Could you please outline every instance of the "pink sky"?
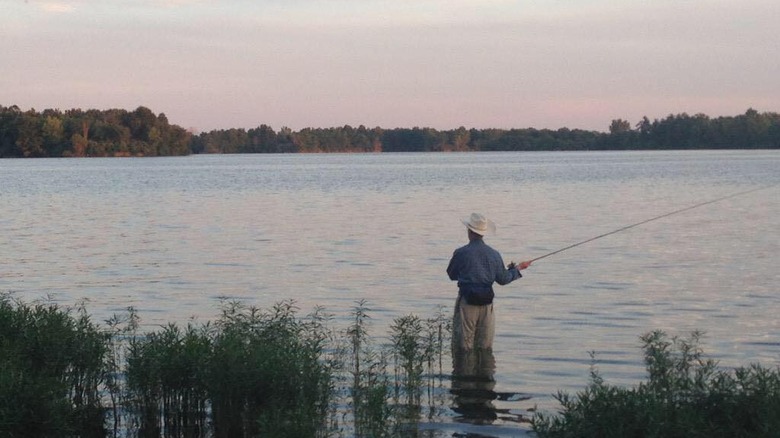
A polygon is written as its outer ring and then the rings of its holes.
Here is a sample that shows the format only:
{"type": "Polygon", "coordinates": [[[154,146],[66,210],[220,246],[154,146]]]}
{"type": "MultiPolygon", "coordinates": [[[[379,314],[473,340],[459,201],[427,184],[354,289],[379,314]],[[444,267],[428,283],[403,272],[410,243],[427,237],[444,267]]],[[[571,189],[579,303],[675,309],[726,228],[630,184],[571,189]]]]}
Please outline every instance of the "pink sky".
{"type": "Polygon", "coordinates": [[[208,1],[188,0],[75,0],[67,1],[1,0],[0,13],[0,106],[18,105],[21,109],[122,108],[131,110],[141,105],[165,114],[172,123],[201,131],[236,127],[251,128],[265,123],[276,129],[336,126],[466,128],[576,128],[605,131],[612,119],[662,118],[671,113],[703,113],[714,116],[743,114],[747,108],[780,112],[780,46],[777,35],[780,5],[776,0],[705,1],[477,0],[259,0],[208,1]]]}

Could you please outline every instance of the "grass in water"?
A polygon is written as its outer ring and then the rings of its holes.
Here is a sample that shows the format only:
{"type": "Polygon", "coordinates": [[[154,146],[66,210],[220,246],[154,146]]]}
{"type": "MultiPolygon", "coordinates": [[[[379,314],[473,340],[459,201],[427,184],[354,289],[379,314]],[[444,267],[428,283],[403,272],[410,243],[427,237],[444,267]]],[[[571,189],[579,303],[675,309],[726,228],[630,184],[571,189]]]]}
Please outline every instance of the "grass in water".
{"type": "Polygon", "coordinates": [[[105,407],[101,393],[108,376],[104,361],[108,352],[108,334],[100,330],[90,319],[83,306],[79,307],[75,315],[50,303],[29,305],[12,299],[9,294],[0,295],[0,433],[4,436],[60,436],[77,434],[84,437],[105,436],[105,407]]]}
{"type": "Polygon", "coordinates": [[[206,328],[198,329],[190,325],[184,331],[175,325],[169,325],[144,337],[136,337],[130,340],[127,356],[127,406],[135,415],[140,436],[144,436],[196,436],[206,428],[207,380],[207,359],[211,349],[211,340],[206,328]]]}
{"type": "MultiPolygon", "coordinates": [[[[416,436],[427,387],[429,418],[434,417],[433,385],[442,384],[444,355],[450,334],[449,319],[441,312],[427,320],[411,314],[394,319],[387,338],[370,335],[370,310],[365,302],[358,302],[345,329],[331,328],[331,318],[320,309],[301,317],[293,302],[283,302],[264,310],[232,302],[223,303],[220,316],[213,323],[164,326],[150,333],[138,333],[138,316],[131,308],[126,316],[111,318],[104,329],[92,322],[83,305],[71,311],[50,303],[26,304],[0,294],[0,436],[163,437],[365,437],[416,436]]],[[[588,387],[574,396],[559,392],[557,398],[563,407],[559,415],[536,414],[531,424],[539,437],[756,437],[772,437],[780,427],[780,370],[753,365],[730,371],[722,370],[701,352],[699,332],[687,338],[671,338],[658,330],[642,337],[648,380],[631,389],[608,385],[593,366],[588,387]]]]}
{"type": "Polygon", "coordinates": [[[633,389],[608,385],[593,366],[588,387],[574,396],[560,392],[556,397],[562,407],[561,415],[551,416],[537,414],[532,421],[533,430],[541,437],[770,437],[775,437],[780,429],[780,369],[767,369],[755,364],[732,371],[719,369],[715,361],[705,358],[700,347],[701,332],[694,332],[687,338],[670,337],[661,331],[654,331],[641,337],[648,379],[633,389]]]}
{"type": "Polygon", "coordinates": [[[326,341],[321,317],[315,313],[304,319],[297,317],[297,309],[292,302],[283,302],[266,311],[232,302],[224,304],[221,316],[215,323],[196,327],[189,325],[184,331],[172,324],[162,329],[131,341],[128,356],[127,384],[134,412],[139,418],[139,436],[197,437],[209,433],[216,437],[259,436],[314,436],[323,424],[331,393],[332,370],[328,361],[322,361],[326,341]]]}
{"type": "Polygon", "coordinates": [[[346,330],[346,334],[350,344],[347,349],[349,353],[349,365],[346,369],[351,381],[351,385],[348,390],[349,400],[347,404],[351,410],[353,428],[355,436],[372,437],[391,436],[390,431],[395,427],[393,406],[389,403],[391,392],[391,380],[388,371],[387,353],[373,344],[369,331],[369,309],[365,300],[360,300],[354,308],[352,322],[346,330]]]}

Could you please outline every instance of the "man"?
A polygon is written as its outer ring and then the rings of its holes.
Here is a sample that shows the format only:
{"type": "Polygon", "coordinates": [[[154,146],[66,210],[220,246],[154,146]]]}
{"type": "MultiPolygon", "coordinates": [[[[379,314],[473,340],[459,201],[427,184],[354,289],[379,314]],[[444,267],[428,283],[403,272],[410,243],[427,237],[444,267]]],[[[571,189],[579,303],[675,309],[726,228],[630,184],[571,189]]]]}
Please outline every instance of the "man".
{"type": "Polygon", "coordinates": [[[522,262],[518,265],[511,264],[505,268],[501,255],[483,241],[483,236],[489,232],[495,232],[495,225],[481,214],[473,213],[468,219],[462,221],[467,228],[469,243],[455,250],[447,269],[450,280],[457,281],[459,292],[455,307],[453,325],[453,348],[462,351],[470,351],[475,348],[482,349],[492,349],[495,323],[493,308],[494,293],[492,286],[494,282],[503,286],[521,277],[520,271],[532,265],[530,261],[522,262]]]}

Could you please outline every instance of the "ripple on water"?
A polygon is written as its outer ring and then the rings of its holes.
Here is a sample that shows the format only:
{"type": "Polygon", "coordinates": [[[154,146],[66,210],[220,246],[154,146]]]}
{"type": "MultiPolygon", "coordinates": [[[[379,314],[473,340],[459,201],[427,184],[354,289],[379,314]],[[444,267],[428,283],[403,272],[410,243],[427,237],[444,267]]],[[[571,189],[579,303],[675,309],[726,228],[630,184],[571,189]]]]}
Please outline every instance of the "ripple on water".
{"type": "MultiPolygon", "coordinates": [[[[384,336],[393,319],[412,312],[426,318],[444,304],[450,313],[456,290],[444,272],[453,250],[466,240],[459,220],[475,209],[489,215],[500,229],[489,241],[509,259],[525,254],[541,254],[652,216],[778,180],[778,151],[666,151],[660,152],[435,154],[387,154],[328,156],[203,156],[178,159],[2,161],[0,179],[4,199],[0,206],[0,287],[28,301],[49,294],[66,306],[85,298],[97,321],[132,304],[148,329],[170,322],[186,322],[191,314],[214,319],[221,296],[264,308],[284,299],[295,299],[304,315],[318,304],[334,314],[335,325],[349,324],[356,299],[368,299],[373,335],[384,336]],[[118,166],[123,182],[98,184],[118,166]]],[[[501,288],[496,338],[498,388],[534,394],[534,405],[556,408],[552,395],[559,389],[580,389],[587,381],[592,349],[607,381],[635,383],[643,379],[639,335],[658,328],[679,336],[698,328],[709,333],[704,352],[731,365],[762,359],[774,364],[780,356],[776,256],[780,241],[780,213],[776,188],[691,211],[568,251],[534,264],[519,283],[501,288]]],[[[446,430],[447,436],[475,434],[515,437],[515,429],[460,425],[446,430]]]]}

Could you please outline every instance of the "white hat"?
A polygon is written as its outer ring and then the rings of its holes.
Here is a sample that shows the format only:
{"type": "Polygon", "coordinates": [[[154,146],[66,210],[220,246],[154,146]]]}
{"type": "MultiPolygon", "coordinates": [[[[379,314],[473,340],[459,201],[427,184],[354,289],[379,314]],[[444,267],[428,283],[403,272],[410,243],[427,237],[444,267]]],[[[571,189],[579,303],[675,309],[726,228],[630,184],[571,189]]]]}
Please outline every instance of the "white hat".
{"type": "Polygon", "coordinates": [[[478,213],[472,213],[470,217],[461,221],[468,229],[481,236],[483,236],[489,233],[495,233],[496,229],[495,224],[491,221],[487,219],[482,215],[478,213]]]}

